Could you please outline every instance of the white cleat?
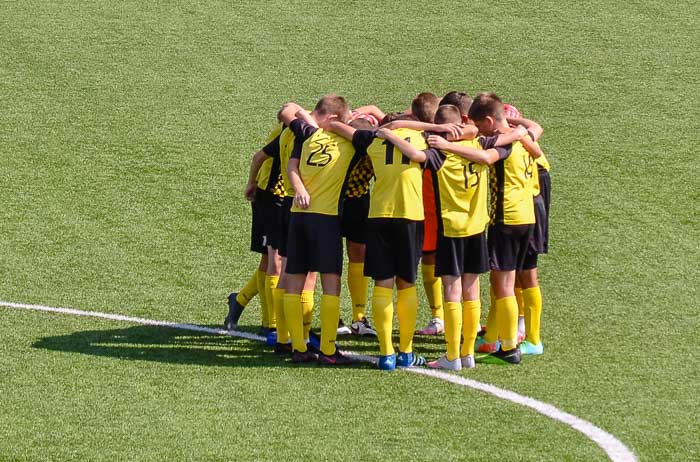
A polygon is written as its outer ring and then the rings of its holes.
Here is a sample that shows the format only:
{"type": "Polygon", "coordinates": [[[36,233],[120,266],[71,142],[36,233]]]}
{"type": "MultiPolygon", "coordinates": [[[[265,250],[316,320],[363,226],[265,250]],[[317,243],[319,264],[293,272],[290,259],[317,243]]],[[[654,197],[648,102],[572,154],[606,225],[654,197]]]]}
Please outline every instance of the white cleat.
{"type": "Polygon", "coordinates": [[[460,358],[462,368],[467,369],[475,368],[476,367],[474,355],[468,355],[460,358]]]}
{"type": "Polygon", "coordinates": [[[416,331],[416,334],[423,335],[439,335],[444,333],[444,321],[439,318],[432,318],[423,330],[416,331]]]}
{"type": "Polygon", "coordinates": [[[435,369],[439,369],[455,371],[460,371],[462,368],[462,363],[459,357],[454,360],[448,360],[446,356],[444,355],[434,361],[427,363],[427,367],[435,369]]]}

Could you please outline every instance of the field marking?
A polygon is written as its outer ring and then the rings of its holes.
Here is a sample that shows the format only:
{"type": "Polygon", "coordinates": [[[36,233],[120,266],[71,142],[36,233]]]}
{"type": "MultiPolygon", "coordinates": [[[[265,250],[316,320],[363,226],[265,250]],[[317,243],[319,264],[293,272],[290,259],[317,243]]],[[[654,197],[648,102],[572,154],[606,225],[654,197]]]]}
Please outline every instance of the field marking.
{"type": "MultiPolygon", "coordinates": [[[[543,415],[560,422],[581,433],[598,445],[608,456],[613,462],[636,462],[637,458],[627,446],[612,435],[591,423],[573,415],[560,410],[554,406],[546,403],[514,392],[457,375],[434,370],[417,368],[407,368],[406,372],[427,376],[487,393],[504,400],[527,407],[543,415]]],[[[223,329],[215,329],[197,325],[153,320],[114,314],[48,306],[16,303],[0,301],[0,306],[11,308],[99,318],[155,326],[243,338],[258,341],[267,341],[263,336],[238,331],[230,332],[223,329]]],[[[368,362],[376,363],[378,358],[347,352],[357,359],[368,362]]]]}

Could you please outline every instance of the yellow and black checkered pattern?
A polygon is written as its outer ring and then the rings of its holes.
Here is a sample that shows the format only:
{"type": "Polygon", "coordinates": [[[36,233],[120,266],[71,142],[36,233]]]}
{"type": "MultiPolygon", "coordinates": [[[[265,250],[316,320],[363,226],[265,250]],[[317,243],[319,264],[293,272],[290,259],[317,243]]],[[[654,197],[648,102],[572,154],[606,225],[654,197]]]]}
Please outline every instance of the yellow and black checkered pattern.
{"type": "Polygon", "coordinates": [[[350,173],[348,180],[345,196],[347,199],[361,197],[369,193],[370,185],[370,181],[374,175],[374,173],[370,159],[368,156],[363,156],[350,173]]]}
{"type": "Polygon", "coordinates": [[[282,198],[286,197],[286,193],[282,174],[280,173],[278,176],[277,180],[274,184],[269,191],[270,192],[275,196],[281,198],[282,198]]]}

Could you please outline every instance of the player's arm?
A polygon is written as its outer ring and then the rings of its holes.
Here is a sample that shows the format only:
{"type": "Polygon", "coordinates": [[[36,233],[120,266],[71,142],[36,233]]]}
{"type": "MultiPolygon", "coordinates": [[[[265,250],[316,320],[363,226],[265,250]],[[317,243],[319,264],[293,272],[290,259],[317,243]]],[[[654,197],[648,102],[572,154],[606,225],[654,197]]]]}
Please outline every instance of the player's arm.
{"type": "Polygon", "coordinates": [[[331,120],[327,125],[326,130],[331,131],[349,140],[352,140],[354,135],[357,130],[351,126],[337,120],[331,120]]]}
{"type": "Polygon", "coordinates": [[[282,123],[287,126],[295,119],[298,111],[303,110],[303,108],[297,104],[292,102],[289,102],[284,104],[278,112],[278,120],[282,123]]]}
{"type": "Polygon", "coordinates": [[[453,143],[437,135],[432,135],[428,137],[427,141],[430,147],[449,152],[469,160],[480,164],[491,165],[498,161],[500,157],[498,151],[495,149],[488,149],[486,150],[478,149],[453,143]]]}
{"type": "Polygon", "coordinates": [[[426,155],[424,151],[418,149],[405,140],[398,136],[390,130],[383,127],[377,130],[376,135],[379,138],[384,139],[392,143],[396,147],[405,155],[410,159],[416,162],[421,163],[426,160],[426,155]]]}
{"type": "Polygon", "coordinates": [[[302,120],[307,124],[315,128],[319,128],[319,126],[314,118],[310,115],[308,111],[301,109],[295,113],[295,117],[298,119],[302,120]]]}
{"type": "Polygon", "coordinates": [[[257,179],[258,173],[263,163],[270,157],[262,150],[258,150],[253,156],[250,167],[248,181],[244,190],[244,195],[247,200],[251,202],[254,201],[257,185],[257,179]]]}
{"type": "Polygon", "coordinates": [[[420,131],[443,133],[447,133],[447,138],[451,140],[461,140],[472,139],[476,137],[478,133],[478,129],[472,125],[457,124],[453,123],[439,124],[429,123],[412,120],[395,120],[384,125],[383,127],[392,130],[400,128],[405,128],[420,131]]]}
{"type": "Polygon", "coordinates": [[[387,115],[383,111],[376,106],[372,105],[368,105],[359,107],[354,110],[355,112],[363,114],[367,114],[373,116],[376,120],[380,121],[387,115]]]}
{"type": "Polygon", "coordinates": [[[537,141],[541,137],[543,133],[543,129],[541,125],[534,121],[529,119],[523,118],[510,118],[506,118],[508,124],[518,126],[523,126],[531,133],[533,141],[537,141]]]}
{"type": "Polygon", "coordinates": [[[519,126],[505,133],[502,133],[496,136],[495,142],[492,144],[495,146],[505,146],[521,140],[527,135],[527,131],[525,127],[519,126]]]}
{"type": "Polygon", "coordinates": [[[523,146],[535,160],[540,157],[544,154],[543,153],[538,143],[536,143],[529,135],[525,135],[520,141],[523,146]]]}
{"type": "Polygon", "coordinates": [[[310,203],[310,197],[300,176],[299,171],[299,158],[290,158],[287,168],[287,173],[290,181],[294,189],[295,193],[294,201],[300,208],[305,209],[309,207],[310,203]]]}

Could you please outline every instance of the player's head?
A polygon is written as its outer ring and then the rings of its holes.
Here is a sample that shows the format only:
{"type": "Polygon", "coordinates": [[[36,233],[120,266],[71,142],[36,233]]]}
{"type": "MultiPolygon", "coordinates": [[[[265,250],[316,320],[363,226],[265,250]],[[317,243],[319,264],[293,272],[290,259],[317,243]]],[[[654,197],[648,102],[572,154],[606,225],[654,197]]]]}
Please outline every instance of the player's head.
{"type": "Polygon", "coordinates": [[[365,118],[357,118],[349,122],[349,125],[357,130],[371,130],[375,128],[375,125],[369,120],[365,118]]]}
{"type": "Polygon", "coordinates": [[[468,118],[468,112],[473,100],[466,93],[454,91],[451,91],[445,95],[442,99],[439,104],[440,106],[445,105],[452,105],[456,106],[459,110],[462,118],[462,122],[466,122],[468,118]]]}
{"type": "Polygon", "coordinates": [[[487,93],[480,93],[474,100],[469,110],[469,117],[481,132],[487,135],[491,135],[500,127],[505,123],[505,115],[503,103],[501,99],[494,93],[491,92],[487,93]]]}
{"type": "Polygon", "coordinates": [[[387,124],[390,122],[397,120],[414,120],[413,116],[404,112],[393,112],[385,115],[385,117],[381,120],[379,125],[382,126],[387,124]]]}
{"type": "Polygon", "coordinates": [[[333,94],[329,94],[320,99],[312,112],[312,115],[319,123],[324,122],[332,118],[336,118],[340,121],[345,122],[350,118],[350,108],[345,98],[341,96],[333,94]]]}
{"type": "Polygon", "coordinates": [[[454,123],[458,124],[462,121],[461,117],[461,113],[459,109],[455,106],[450,104],[445,104],[438,107],[435,117],[435,123],[438,124],[454,123]]]}
{"type": "Polygon", "coordinates": [[[422,122],[432,123],[439,104],[439,98],[433,94],[428,92],[424,92],[417,95],[413,100],[411,104],[411,111],[413,116],[418,120],[422,122]]]}

